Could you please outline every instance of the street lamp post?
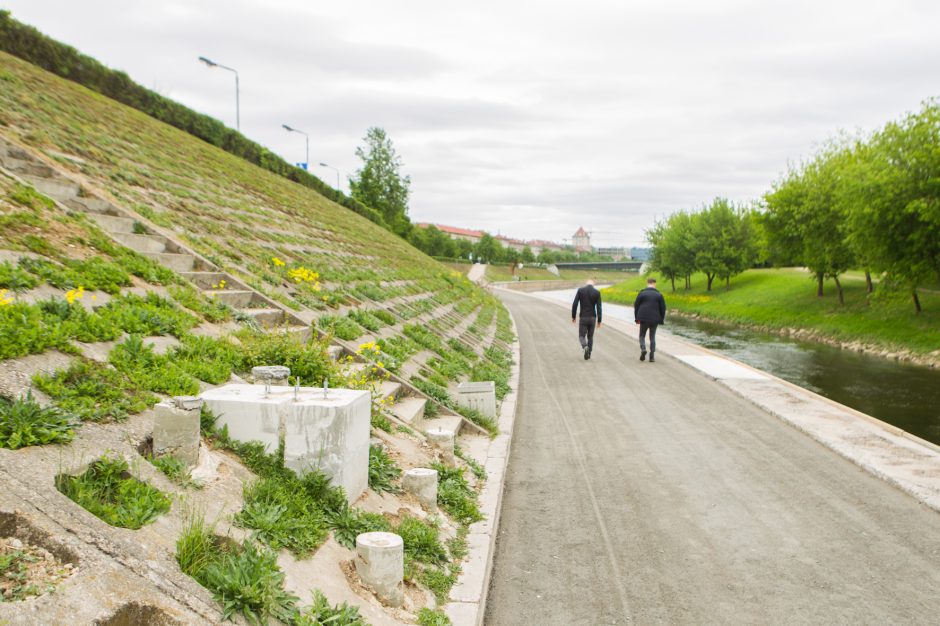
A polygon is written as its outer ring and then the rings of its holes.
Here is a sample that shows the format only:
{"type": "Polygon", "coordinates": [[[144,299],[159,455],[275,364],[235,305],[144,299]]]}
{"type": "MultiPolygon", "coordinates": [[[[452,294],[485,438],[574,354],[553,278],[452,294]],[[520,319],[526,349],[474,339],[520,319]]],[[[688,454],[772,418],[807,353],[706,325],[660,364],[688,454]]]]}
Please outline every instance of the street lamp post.
{"type": "Polygon", "coordinates": [[[199,60],[211,68],[216,67],[230,71],[235,74],[236,100],[236,128],[240,133],[240,113],[239,78],[238,73],[235,69],[215,62],[203,56],[199,56],[199,60]]]}
{"type": "Polygon", "coordinates": [[[326,168],[333,169],[336,173],[336,179],[337,181],[336,190],[340,192],[340,174],[338,169],[320,161],[319,165],[326,168]]]}
{"type": "Polygon", "coordinates": [[[309,164],[309,137],[307,133],[303,131],[293,128],[286,124],[282,124],[282,126],[286,131],[291,132],[295,132],[301,134],[305,136],[306,146],[306,152],[305,161],[303,164],[303,169],[308,170],[309,164]]]}

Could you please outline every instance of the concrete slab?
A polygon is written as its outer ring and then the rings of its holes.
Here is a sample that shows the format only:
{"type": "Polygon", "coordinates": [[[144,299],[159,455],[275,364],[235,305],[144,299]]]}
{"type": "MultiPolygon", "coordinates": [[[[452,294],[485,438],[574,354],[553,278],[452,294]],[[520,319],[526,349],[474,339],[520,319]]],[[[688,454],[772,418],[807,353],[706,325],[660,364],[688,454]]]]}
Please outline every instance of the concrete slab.
{"type": "Polygon", "coordinates": [[[679,355],[675,357],[714,379],[733,379],[766,380],[769,376],[753,369],[720,356],[704,355],[679,355]]]}

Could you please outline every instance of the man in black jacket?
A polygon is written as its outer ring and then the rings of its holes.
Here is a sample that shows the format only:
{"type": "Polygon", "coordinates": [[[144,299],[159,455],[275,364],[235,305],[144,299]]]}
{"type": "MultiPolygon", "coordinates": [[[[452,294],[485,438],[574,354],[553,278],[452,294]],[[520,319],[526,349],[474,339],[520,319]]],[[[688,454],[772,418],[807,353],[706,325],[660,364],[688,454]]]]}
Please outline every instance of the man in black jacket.
{"type": "Polygon", "coordinates": [[[589,279],[586,285],[578,289],[573,303],[571,312],[573,325],[580,305],[579,339],[584,353],[584,360],[590,359],[593,346],[593,339],[595,328],[595,321],[597,329],[602,326],[602,313],[601,294],[594,286],[594,279],[589,279]]]}
{"type": "Polygon", "coordinates": [[[647,287],[639,292],[634,303],[635,322],[640,326],[639,340],[641,351],[640,360],[645,361],[647,352],[645,339],[648,330],[650,339],[649,362],[655,362],[654,354],[656,349],[655,336],[658,325],[664,323],[666,308],[664,297],[656,288],[656,278],[648,278],[647,287]]]}

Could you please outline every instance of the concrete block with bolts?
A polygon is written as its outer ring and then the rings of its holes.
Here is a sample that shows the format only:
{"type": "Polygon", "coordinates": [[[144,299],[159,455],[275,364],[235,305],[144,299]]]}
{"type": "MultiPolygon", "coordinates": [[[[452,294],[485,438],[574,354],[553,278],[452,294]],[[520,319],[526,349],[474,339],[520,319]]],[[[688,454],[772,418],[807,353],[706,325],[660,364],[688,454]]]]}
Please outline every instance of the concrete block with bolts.
{"type": "Polygon", "coordinates": [[[371,532],[358,535],[356,539],[356,556],[355,563],[356,571],[364,585],[372,589],[381,602],[392,607],[398,607],[402,605],[404,598],[403,580],[404,568],[404,559],[403,540],[399,535],[385,532],[371,532]]]}
{"type": "Polygon", "coordinates": [[[458,395],[457,399],[460,406],[473,409],[488,417],[495,418],[497,413],[496,404],[495,383],[492,381],[483,381],[481,382],[466,382],[458,384],[458,395]]]}
{"type": "Polygon", "coordinates": [[[199,459],[201,399],[193,397],[178,397],[156,404],[154,411],[153,442],[153,452],[155,456],[173,455],[191,467],[195,466],[199,459]]]}
{"type": "Polygon", "coordinates": [[[413,468],[403,472],[402,485],[405,491],[414,494],[421,505],[430,512],[437,512],[437,500],[438,482],[439,478],[437,470],[426,468],[413,468]]]}

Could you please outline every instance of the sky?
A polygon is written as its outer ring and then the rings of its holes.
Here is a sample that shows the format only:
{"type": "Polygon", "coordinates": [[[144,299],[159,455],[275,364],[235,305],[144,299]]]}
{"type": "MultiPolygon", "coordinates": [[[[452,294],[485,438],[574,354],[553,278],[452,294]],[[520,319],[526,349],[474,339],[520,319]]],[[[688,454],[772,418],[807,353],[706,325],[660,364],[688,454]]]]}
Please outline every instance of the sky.
{"type": "Polygon", "coordinates": [[[147,2],[136,0],[0,0],[13,16],[131,76],[138,83],[235,126],[234,75],[197,62],[200,55],[238,70],[241,88],[241,130],[293,163],[305,159],[304,136],[283,130],[284,123],[309,134],[311,171],[335,186],[338,169],[342,189],[360,164],[354,153],[371,125],[386,129],[411,179],[411,219],[481,229],[517,238],[564,241],[580,226],[593,233],[594,245],[644,245],[646,229],[673,211],[695,209],[719,195],[744,204],[758,199],[783,172],[840,132],[869,132],[940,94],[940,3],[933,0],[792,0],[788,2],[729,0],[584,0],[577,2],[510,0],[461,3],[438,0],[346,0],[342,2],[291,0],[206,0],[147,2]]]}

